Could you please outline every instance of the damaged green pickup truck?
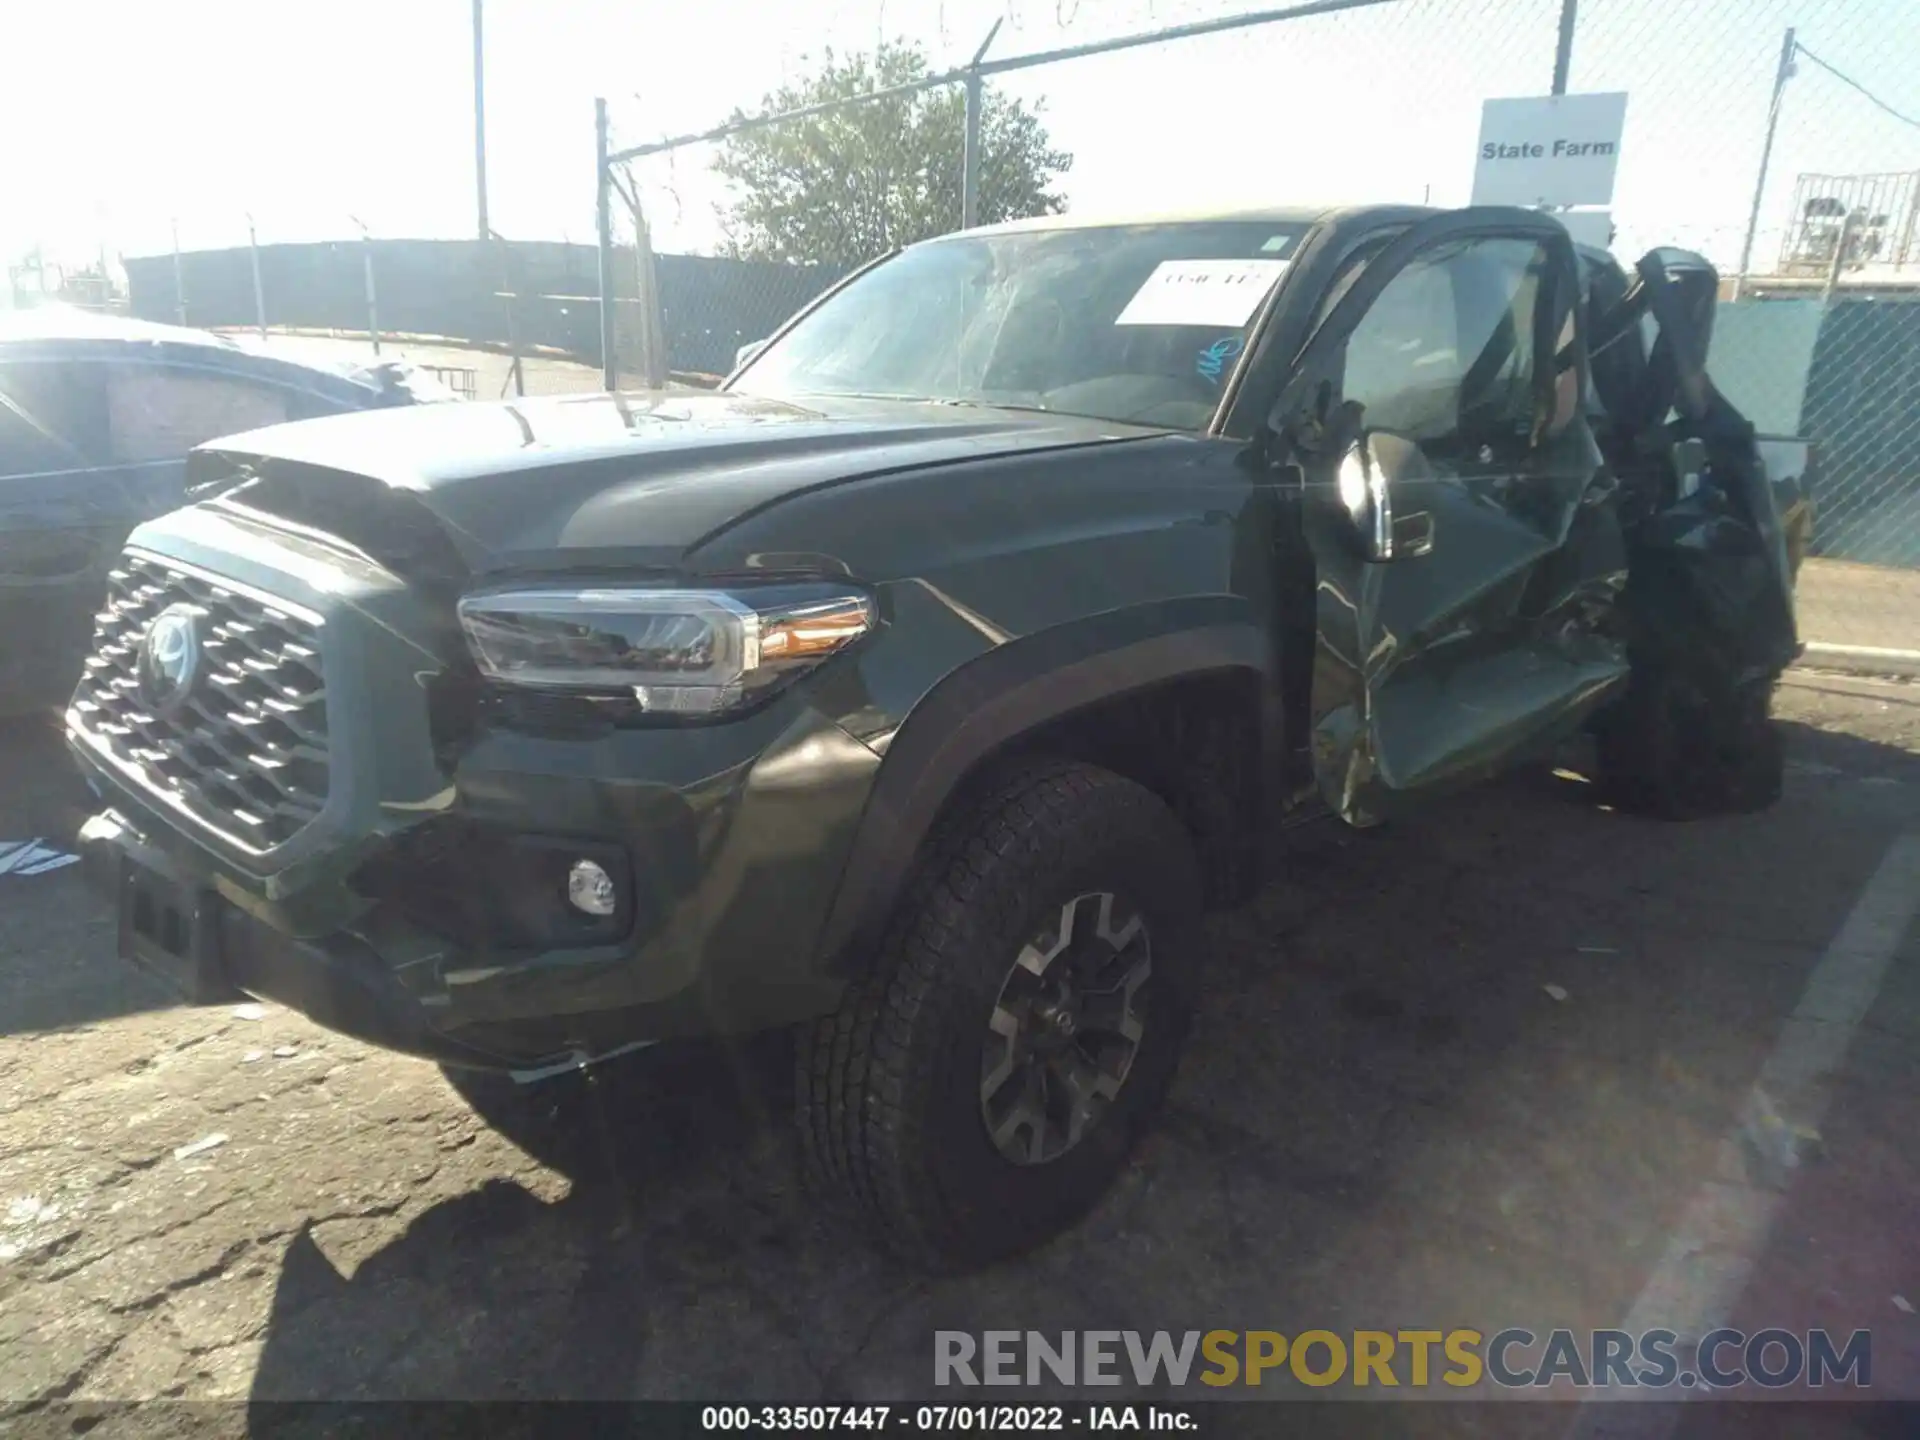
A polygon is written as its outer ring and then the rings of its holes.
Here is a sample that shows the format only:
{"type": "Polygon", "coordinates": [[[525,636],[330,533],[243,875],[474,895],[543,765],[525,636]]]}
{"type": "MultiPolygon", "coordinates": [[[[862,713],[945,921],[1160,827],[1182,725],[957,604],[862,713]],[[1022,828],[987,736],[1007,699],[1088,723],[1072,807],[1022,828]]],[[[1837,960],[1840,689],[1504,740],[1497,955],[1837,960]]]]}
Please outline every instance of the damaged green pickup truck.
{"type": "Polygon", "coordinates": [[[1781,785],[1770,691],[1795,652],[1791,556],[1805,504],[1777,501],[1748,426],[1704,375],[1717,277],[1698,256],[1656,251],[1629,273],[1532,211],[1389,207],[1094,225],[1053,218],[944,237],[884,258],[820,299],[750,357],[718,392],[435,407],[285,425],[206,445],[194,458],[199,500],[132,535],[66,720],[70,744],[102,802],[81,847],[118,907],[122,950],[205,1004],[241,992],[289,1004],[326,1025],[466,1071],[530,1071],[663,1039],[796,1027],[798,1123],[810,1176],[898,1254],[931,1267],[975,1264],[1046,1238],[1100,1196],[1170,1083],[1203,973],[1200,916],[1257,883],[1261,837],[1279,819],[1327,812],[1362,825],[1593,733],[1602,785],[1620,806],[1674,818],[1765,807],[1781,785]]]}

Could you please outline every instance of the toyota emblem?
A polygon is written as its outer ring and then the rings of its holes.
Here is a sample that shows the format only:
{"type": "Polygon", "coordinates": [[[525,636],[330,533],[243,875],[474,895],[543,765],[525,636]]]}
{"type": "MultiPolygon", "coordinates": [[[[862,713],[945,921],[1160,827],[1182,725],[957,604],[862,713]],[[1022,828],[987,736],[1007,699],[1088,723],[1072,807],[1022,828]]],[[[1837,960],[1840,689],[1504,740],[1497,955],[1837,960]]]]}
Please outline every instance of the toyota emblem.
{"type": "Polygon", "coordinates": [[[194,606],[182,603],[168,606],[155,617],[145,632],[138,663],[138,684],[143,698],[162,714],[177,711],[190,696],[198,676],[201,658],[200,613],[194,606]]]}

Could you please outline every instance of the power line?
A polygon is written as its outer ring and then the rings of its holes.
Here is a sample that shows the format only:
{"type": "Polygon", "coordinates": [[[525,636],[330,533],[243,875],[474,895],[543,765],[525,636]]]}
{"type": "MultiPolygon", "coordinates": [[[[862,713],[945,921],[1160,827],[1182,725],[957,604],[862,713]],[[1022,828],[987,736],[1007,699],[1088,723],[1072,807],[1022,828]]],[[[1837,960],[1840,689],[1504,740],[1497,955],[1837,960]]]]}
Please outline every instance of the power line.
{"type": "Polygon", "coordinates": [[[1820,57],[1803,44],[1796,44],[1796,52],[1818,65],[1839,80],[1862,95],[1878,108],[1890,116],[1913,128],[1920,129],[1920,121],[1903,113],[1840,70],[1820,57]]]}

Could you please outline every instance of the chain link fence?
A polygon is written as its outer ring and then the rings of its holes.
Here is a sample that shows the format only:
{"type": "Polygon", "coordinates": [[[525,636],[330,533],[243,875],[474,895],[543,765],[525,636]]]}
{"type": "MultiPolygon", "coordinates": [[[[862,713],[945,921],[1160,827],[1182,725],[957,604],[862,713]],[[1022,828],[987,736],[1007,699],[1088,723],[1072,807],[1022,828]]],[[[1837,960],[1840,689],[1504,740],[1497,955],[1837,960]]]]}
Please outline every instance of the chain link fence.
{"type": "MultiPolygon", "coordinates": [[[[709,130],[612,151],[620,253],[645,229],[655,284],[629,268],[616,310],[656,314],[664,357],[651,357],[643,324],[619,327],[619,371],[716,369],[842,275],[891,248],[962,227],[1059,211],[1145,213],[1313,202],[1467,203],[1481,98],[1544,94],[1554,76],[1563,0],[1400,0],[1308,10],[1295,18],[1106,49],[1129,33],[1212,26],[1250,8],[1233,0],[1010,0],[966,12],[982,27],[968,34],[956,7],[940,7],[938,31],[905,32],[856,54],[814,53],[789,82],[759,96],[734,96],[731,112],[684,118],[709,130]],[[671,273],[681,256],[736,260],[740,267],[704,288],[671,273]]],[[[1578,0],[1572,27],[1568,90],[1628,92],[1628,120],[1609,224],[1623,262],[1661,244],[1702,251],[1726,278],[1710,368],[1764,434],[1812,441],[1817,540],[1802,577],[1805,638],[1847,648],[1920,651],[1920,93],[1894,54],[1920,52],[1920,11],[1875,0],[1831,0],[1796,31],[1794,10],[1775,0],[1714,0],[1677,10],[1642,0],[1578,0]]]]}
{"type": "MultiPolygon", "coordinates": [[[[1868,652],[1852,658],[1872,669],[1876,651],[1920,651],[1920,296],[1844,297],[1817,303],[1821,312],[1808,369],[1802,427],[1817,455],[1818,541],[1802,587],[1802,637],[1820,644],[1829,661],[1845,661],[1849,650],[1868,652]]],[[[1920,672],[1920,667],[1901,662],[1900,669],[1920,672]]]]}
{"type": "Polygon", "coordinates": [[[1482,98],[1545,94],[1562,65],[1570,92],[1626,91],[1628,119],[1610,214],[1613,250],[1626,262],[1658,244],[1702,251],[1725,277],[1710,368],[1763,433],[1811,441],[1817,537],[1802,583],[1806,639],[1874,650],[1920,650],[1920,89],[1896,56],[1920,52],[1920,9],[1890,0],[1827,0],[1810,16],[1784,0],[1709,0],[1679,8],[1638,0],[1328,0],[1271,11],[1230,0],[823,0],[804,15],[766,17],[768,26],[819,27],[843,42],[791,54],[779,83],[722,91],[707,112],[657,115],[649,133],[627,101],[604,109],[602,245],[351,240],[328,246],[268,246],[130,261],[137,309],[162,320],[373,338],[419,362],[468,372],[476,396],[560,394],[616,385],[711,386],[755,343],[848,273],[893,248],[959,228],[1036,215],[1208,211],[1297,203],[1468,203],[1482,98]]]}
{"type": "Polygon", "coordinates": [[[597,349],[599,299],[594,246],[548,242],[361,239],[297,243],[262,241],[256,233],[251,244],[123,258],[129,310],[139,319],[239,334],[297,358],[402,359],[429,369],[461,393],[477,399],[596,391],[602,380],[597,349]]]}
{"type": "Polygon", "coordinates": [[[1823,304],[1808,373],[1802,426],[1818,448],[1824,482],[1821,553],[1871,563],[1920,568],[1920,304],[1904,299],[1840,299],[1823,304]]]}

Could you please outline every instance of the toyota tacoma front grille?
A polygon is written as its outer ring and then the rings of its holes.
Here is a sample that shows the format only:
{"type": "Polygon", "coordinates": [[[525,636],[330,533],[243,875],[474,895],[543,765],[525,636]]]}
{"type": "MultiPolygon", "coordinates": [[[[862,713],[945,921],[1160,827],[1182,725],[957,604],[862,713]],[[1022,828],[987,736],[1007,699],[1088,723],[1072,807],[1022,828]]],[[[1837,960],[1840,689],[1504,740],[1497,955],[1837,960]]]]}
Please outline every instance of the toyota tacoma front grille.
{"type": "Polygon", "coordinates": [[[71,704],[70,724],[96,751],[154,797],[249,851],[262,853],[285,843],[314,819],[326,803],[329,781],[329,749],[319,618],[169,562],[129,550],[110,574],[108,600],[96,619],[93,648],[71,704]]]}

